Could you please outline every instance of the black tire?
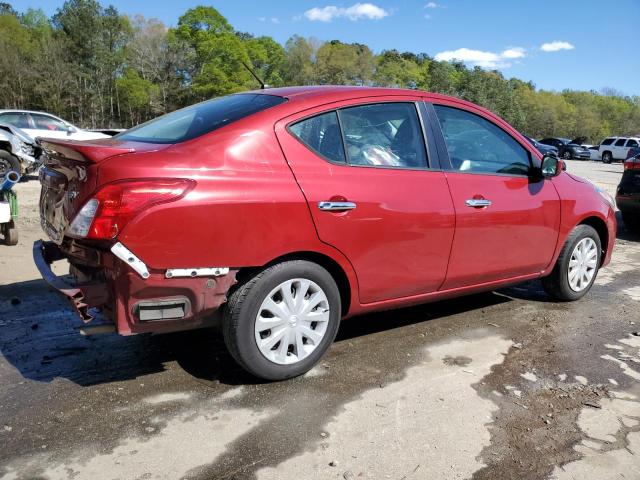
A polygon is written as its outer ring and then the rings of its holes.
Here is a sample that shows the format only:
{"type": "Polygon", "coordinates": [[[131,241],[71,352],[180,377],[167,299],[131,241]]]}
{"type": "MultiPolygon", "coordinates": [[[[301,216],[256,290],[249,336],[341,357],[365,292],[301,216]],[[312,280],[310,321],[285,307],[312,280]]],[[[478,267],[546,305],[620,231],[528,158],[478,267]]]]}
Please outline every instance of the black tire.
{"type": "Polygon", "coordinates": [[[577,225],[569,235],[560,253],[553,270],[550,275],[542,279],[542,285],[547,294],[559,301],[574,301],[583,297],[591,288],[596,278],[601,262],[601,241],[599,235],[591,226],[585,225],[577,225]],[[593,239],[597,248],[596,269],[595,273],[586,288],[580,291],[574,291],[569,284],[568,274],[569,262],[576,245],[582,240],[588,237],[593,239]]]}
{"type": "Polygon", "coordinates": [[[0,178],[2,178],[11,170],[21,173],[21,168],[19,159],[10,153],[4,150],[0,150],[0,178]]]}
{"type": "Polygon", "coordinates": [[[230,296],[225,308],[222,324],[224,340],[229,351],[238,364],[255,376],[270,381],[287,379],[304,374],[316,364],[334,340],[337,333],[341,317],[341,301],[338,288],[332,276],[322,267],[312,262],[301,260],[294,260],[276,264],[265,269],[242,282],[230,296]],[[302,278],[314,281],[325,293],[329,306],[329,318],[327,328],[322,339],[313,351],[300,361],[290,364],[278,364],[266,358],[259,350],[255,337],[255,321],[262,303],[272,290],[282,283],[295,278],[302,278]]]}
{"type": "Polygon", "coordinates": [[[9,246],[15,246],[18,242],[19,237],[18,235],[18,231],[13,221],[2,225],[2,231],[4,238],[5,244],[9,246]]]}
{"type": "Polygon", "coordinates": [[[611,152],[605,151],[602,155],[602,159],[603,163],[608,164],[610,164],[612,161],[612,156],[611,152]]]}
{"type": "Polygon", "coordinates": [[[565,150],[562,155],[563,159],[567,160],[571,160],[572,159],[572,155],[570,151],[569,150],[565,150]]]}
{"type": "Polygon", "coordinates": [[[640,233],[640,216],[633,216],[628,212],[621,212],[623,222],[627,230],[636,233],[640,233]]]}

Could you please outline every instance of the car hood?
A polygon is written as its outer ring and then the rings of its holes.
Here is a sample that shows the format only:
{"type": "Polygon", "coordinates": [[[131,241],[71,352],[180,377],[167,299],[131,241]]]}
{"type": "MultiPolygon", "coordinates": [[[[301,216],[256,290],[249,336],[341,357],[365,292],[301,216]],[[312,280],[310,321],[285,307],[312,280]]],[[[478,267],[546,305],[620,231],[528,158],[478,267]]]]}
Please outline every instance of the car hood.
{"type": "Polygon", "coordinates": [[[0,128],[10,133],[15,136],[22,141],[29,144],[34,145],[36,144],[35,140],[25,132],[18,128],[8,124],[0,123],[0,128]]]}

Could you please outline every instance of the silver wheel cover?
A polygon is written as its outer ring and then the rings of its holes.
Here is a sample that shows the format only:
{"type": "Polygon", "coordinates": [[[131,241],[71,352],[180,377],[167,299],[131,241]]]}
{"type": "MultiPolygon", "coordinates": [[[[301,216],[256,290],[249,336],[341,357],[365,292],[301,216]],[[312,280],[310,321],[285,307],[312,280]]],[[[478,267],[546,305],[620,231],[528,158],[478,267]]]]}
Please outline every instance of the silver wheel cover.
{"type": "Polygon", "coordinates": [[[569,285],[572,290],[576,292],[581,292],[589,286],[597,270],[597,263],[598,257],[597,246],[595,242],[592,238],[586,237],[581,240],[575,247],[571,255],[567,273],[569,285]]]}
{"type": "Polygon", "coordinates": [[[329,303],[326,295],[319,285],[310,280],[302,278],[295,278],[282,283],[272,290],[264,299],[258,311],[255,321],[255,340],[259,350],[266,359],[277,364],[292,364],[301,361],[313,352],[322,341],[327,331],[330,317],[329,303]]]}

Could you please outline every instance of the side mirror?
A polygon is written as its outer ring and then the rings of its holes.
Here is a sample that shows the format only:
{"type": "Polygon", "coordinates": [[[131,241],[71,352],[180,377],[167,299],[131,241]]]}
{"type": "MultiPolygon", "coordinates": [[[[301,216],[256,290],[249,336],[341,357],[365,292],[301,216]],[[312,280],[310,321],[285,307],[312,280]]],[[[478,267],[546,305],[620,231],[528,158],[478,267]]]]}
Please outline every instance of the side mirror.
{"type": "Polygon", "coordinates": [[[554,177],[559,175],[562,171],[566,170],[566,164],[555,156],[551,155],[545,155],[542,160],[541,165],[541,173],[543,177],[548,178],[554,177]]]}
{"type": "Polygon", "coordinates": [[[66,127],[66,131],[68,135],[75,133],[77,131],[76,128],[71,125],[67,125],[66,127]]]}

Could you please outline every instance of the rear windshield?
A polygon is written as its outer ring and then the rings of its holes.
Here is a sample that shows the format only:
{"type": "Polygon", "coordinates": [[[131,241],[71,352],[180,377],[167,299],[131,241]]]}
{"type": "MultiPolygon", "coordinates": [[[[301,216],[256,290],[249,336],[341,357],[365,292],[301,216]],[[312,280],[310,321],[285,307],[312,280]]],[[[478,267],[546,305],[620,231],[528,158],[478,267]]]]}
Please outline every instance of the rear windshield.
{"type": "Polygon", "coordinates": [[[206,101],[172,112],[132,128],[116,136],[116,138],[133,141],[165,144],[181,142],[195,138],[231,123],[286,101],[283,97],[264,94],[236,94],[206,101]]]}

